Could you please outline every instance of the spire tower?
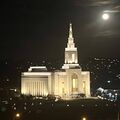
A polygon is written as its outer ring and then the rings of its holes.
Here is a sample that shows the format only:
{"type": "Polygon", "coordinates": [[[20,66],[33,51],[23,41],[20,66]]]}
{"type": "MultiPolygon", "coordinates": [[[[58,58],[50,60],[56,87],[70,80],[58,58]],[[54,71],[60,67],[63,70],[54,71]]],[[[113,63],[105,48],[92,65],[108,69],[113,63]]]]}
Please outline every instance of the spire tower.
{"type": "Polygon", "coordinates": [[[72,23],[70,23],[69,32],[69,38],[72,38],[73,40],[73,36],[72,27],[72,23]]]}
{"type": "Polygon", "coordinates": [[[65,49],[65,63],[62,68],[65,69],[66,69],[69,68],[67,69],[72,68],[79,67],[78,61],[77,48],[76,49],[73,36],[72,25],[70,22],[69,29],[69,34],[67,46],[65,49]]]}
{"type": "Polygon", "coordinates": [[[75,47],[74,42],[73,34],[72,29],[72,24],[70,22],[69,30],[69,34],[67,46],[69,48],[74,48],[75,47]]]}

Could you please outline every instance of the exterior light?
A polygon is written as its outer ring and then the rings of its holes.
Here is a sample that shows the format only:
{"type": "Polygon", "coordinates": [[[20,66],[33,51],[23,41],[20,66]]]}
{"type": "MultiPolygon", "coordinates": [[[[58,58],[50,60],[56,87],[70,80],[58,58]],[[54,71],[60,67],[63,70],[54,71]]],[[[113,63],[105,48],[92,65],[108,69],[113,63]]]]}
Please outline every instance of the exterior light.
{"type": "Polygon", "coordinates": [[[19,119],[21,117],[20,113],[16,113],[15,116],[15,118],[19,119]]]}
{"type": "Polygon", "coordinates": [[[86,117],[83,117],[82,120],[87,120],[86,117]]]}
{"type": "Polygon", "coordinates": [[[20,114],[18,113],[17,112],[16,117],[20,117],[20,114]]]}

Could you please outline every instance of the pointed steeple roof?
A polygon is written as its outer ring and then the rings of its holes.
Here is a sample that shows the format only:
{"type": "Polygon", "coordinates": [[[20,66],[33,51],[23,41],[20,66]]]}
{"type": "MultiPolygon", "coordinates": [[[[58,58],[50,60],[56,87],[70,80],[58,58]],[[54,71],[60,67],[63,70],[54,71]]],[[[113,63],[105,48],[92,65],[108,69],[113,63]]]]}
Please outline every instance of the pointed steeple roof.
{"type": "Polygon", "coordinates": [[[67,47],[70,48],[72,47],[73,49],[74,45],[74,40],[73,36],[72,23],[70,23],[69,28],[69,33],[68,40],[67,47]]]}
{"type": "Polygon", "coordinates": [[[72,25],[72,23],[70,23],[69,28],[69,38],[73,38],[72,25]]]}

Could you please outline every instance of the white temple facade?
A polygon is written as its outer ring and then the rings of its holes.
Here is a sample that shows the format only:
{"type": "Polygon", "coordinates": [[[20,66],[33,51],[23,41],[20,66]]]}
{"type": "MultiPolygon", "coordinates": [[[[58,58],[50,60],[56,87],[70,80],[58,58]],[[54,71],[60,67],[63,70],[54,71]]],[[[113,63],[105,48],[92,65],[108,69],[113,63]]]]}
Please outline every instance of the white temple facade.
{"type": "Polygon", "coordinates": [[[78,63],[78,54],[77,49],[75,46],[72,29],[72,24],[70,24],[69,30],[69,34],[67,46],[65,49],[65,59],[64,64],[61,69],[62,70],[52,72],[48,72],[46,67],[44,66],[33,66],[28,69],[28,72],[23,72],[21,76],[21,93],[26,95],[41,96],[46,96],[49,94],[54,95],[58,95],[62,97],[63,99],[66,98],[71,98],[75,95],[83,94],[87,97],[90,97],[90,72],[88,71],[83,71],[78,63]]]}

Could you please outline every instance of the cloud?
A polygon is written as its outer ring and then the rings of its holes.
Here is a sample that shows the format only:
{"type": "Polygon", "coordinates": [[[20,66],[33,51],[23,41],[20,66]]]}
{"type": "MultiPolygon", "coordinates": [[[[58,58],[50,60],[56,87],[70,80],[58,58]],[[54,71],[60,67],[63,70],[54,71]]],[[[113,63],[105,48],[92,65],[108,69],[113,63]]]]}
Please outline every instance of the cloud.
{"type": "Polygon", "coordinates": [[[90,1],[91,4],[88,5],[92,6],[99,6],[110,5],[114,3],[113,0],[90,0],[90,1]]]}
{"type": "Polygon", "coordinates": [[[115,13],[120,12],[120,5],[114,5],[113,7],[108,10],[103,11],[106,13],[115,13]]]}
{"type": "Polygon", "coordinates": [[[112,12],[120,12],[120,5],[117,5],[110,10],[112,12]]]}
{"type": "Polygon", "coordinates": [[[77,6],[91,6],[95,7],[104,6],[109,6],[117,4],[116,5],[119,3],[120,5],[120,1],[116,0],[74,0],[74,4],[77,6]]]}
{"type": "Polygon", "coordinates": [[[99,7],[110,8],[102,12],[113,13],[115,13],[120,12],[120,0],[74,0],[74,4],[75,6],[79,6],[82,7],[80,6],[85,7],[99,7]]]}
{"type": "Polygon", "coordinates": [[[107,31],[103,31],[96,34],[95,37],[102,37],[113,38],[120,37],[119,32],[120,31],[114,30],[115,31],[111,30],[105,30],[107,31]]]}

